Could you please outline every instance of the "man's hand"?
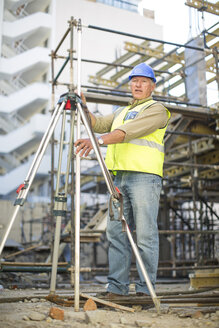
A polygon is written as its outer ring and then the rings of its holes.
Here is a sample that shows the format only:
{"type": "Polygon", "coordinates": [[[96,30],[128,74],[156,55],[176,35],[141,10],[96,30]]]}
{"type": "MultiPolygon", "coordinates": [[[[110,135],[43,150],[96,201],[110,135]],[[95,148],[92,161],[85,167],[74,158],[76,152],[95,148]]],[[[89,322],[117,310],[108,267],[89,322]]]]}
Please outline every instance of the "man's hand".
{"type": "Polygon", "coordinates": [[[81,98],[82,102],[86,107],[86,99],[82,91],[81,94],[81,98]]]}
{"type": "Polygon", "coordinates": [[[76,153],[77,155],[80,151],[80,157],[84,156],[88,156],[90,152],[93,148],[92,144],[90,139],[78,139],[74,144],[74,145],[76,148],[76,153]]]}

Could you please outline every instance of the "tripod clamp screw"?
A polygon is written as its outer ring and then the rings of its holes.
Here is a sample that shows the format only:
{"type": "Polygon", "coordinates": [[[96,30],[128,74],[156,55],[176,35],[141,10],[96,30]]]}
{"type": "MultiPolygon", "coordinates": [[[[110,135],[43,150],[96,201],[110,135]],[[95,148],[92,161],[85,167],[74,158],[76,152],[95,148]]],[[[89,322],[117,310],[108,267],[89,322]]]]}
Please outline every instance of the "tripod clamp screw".
{"type": "Polygon", "coordinates": [[[63,101],[66,102],[65,109],[66,110],[76,110],[76,103],[80,103],[82,106],[82,101],[80,97],[75,93],[71,92],[67,92],[69,93],[62,94],[59,99],[58,102],[58,104],[63,103],[63,101]]]}

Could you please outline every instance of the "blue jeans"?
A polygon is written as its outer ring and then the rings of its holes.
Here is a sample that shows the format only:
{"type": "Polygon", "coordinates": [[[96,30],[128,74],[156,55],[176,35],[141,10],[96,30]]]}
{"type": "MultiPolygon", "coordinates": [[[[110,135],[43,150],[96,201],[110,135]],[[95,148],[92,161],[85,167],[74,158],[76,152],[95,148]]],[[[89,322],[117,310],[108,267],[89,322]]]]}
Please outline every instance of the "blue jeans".
{"type": "MultiPolygon", "coordinates": [[[[157,271],[159,251],[159,240],[157,222],[157,218],[159,206],[159,201],[162,184],[162,178],[155,175],[138,172],[122,171],[118,171],[114,183],[119,189],[123,195],[124,205],[123,214],[132,233],[136,228],[136,242],[145,267],[153,286],[155,286],[157,271]]],[[[126,233],[122,231],[122,226],[121,221],[110,220],[108,215],[107,236],[109,243],[109,259],[108,292],[125,295],[129,294],[129,277],[132,255],[132,249],[126,233]]],[[[137,262],[136,264],[140,280],[135,283],[136,292],[141,292],[149,294],[147,286],[137,262]]]]}

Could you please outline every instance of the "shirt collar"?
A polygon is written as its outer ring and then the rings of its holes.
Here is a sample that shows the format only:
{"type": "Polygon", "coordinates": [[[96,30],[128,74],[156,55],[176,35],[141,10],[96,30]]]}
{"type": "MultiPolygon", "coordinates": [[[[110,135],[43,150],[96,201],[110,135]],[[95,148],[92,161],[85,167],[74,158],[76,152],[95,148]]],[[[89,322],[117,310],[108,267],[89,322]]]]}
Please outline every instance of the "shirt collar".
{"type": "Polygon", "coordinates": [[[130,105],[130,109],[131,109],[141,104],[150,100],[154,100],[153,99],[151,96],[143,99],[137,100],[139,99],[132,99],[129,104],[130,105]]]}

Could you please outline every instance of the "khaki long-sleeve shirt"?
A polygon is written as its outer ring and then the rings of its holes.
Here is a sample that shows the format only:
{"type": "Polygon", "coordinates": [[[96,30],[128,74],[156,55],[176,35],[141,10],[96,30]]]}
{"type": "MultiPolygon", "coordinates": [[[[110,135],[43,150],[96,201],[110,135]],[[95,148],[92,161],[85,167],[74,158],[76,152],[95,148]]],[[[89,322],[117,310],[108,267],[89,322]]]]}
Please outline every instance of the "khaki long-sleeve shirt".
{"type": "MultiPolygon", "coordinates": [[[[157,102],[157,103],[153,104],[134,119],[127,123],[118,127],[117,129],[124,131],[126,135],[123,141],[124,143],[128,142],[133,139],[145,136],[152,133],[157,129],[165,127],[168,121],[168,117],[167,112],[165,108],[161,103],[157,102]]],[[[115,113],[113,113],[102,117],[100,116],[95,116],[96,120],[94,127],[94,131],[101,134],[110,132],[112,124],[114,119],[115,113]]],[[[131,111],[138,105],[153,99],[150,97],[145,99],[133,101],[129,109],[131,111]]]]}

